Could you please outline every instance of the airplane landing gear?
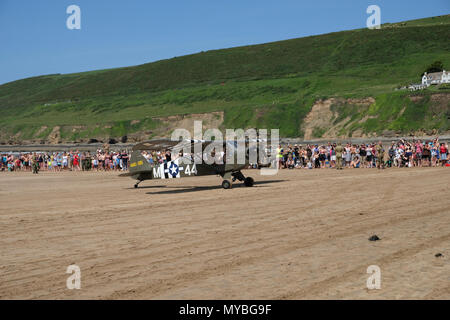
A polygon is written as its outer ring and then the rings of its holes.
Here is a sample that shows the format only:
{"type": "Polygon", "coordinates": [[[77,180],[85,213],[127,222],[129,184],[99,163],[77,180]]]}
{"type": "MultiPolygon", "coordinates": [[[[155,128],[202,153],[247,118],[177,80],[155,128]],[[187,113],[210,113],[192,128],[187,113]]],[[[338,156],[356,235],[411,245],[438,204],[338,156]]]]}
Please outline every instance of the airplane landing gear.
{"type": "Polygon", "coordinates": [[[229,189],[231,188],[231,184],[229,180],[223,180],[222,185],[223,188],[225,189],[229,189]]]}
{"type": "Polygon", "coordinates": [[[246,179],[245,177],[244,184],[247,187],[252,187],[254,185],[254,181],[253,178],[249,177],[247,177],[246,179]]]}
{"type": "Polygon", "coordinates": [[[233,182],[237,180],[242,181],[243,181],[245,186],[247,187],[251,187],[254,185],[254,181],[253,178],[249,177],[245,177],[242,173],[242,172],[239,171],[237,172],[232,173],[232,180],[233,182]]]}
{"type": "Polygon", "coordinates": [[[244,176],[241,171],[237,171],[235,172],[227,172],[221,176],[224,178],[224,179],[222,183],[222,187],[225,189],[229,189],[232,187],[232,183],[236,181],[237,180],[242,181],[246,187],[251,187],[255,184],[253,178],[244,176]],[[227,180],[231,178],[231,181],[227,180]]]}
{"type": "Polygon", "coordinates": [[[143,182],[141,181],[143,180],[139,180],[139,181],[135,183],[134,188],[138,188],[139,183],[143,182]]]}
{"type": "Polygon", "coordinates": [[[239,171],[232,173],[232,180],[233,182],[237,180],[242,181],[243,181],[245,180],[245,176],[239,171]]]}

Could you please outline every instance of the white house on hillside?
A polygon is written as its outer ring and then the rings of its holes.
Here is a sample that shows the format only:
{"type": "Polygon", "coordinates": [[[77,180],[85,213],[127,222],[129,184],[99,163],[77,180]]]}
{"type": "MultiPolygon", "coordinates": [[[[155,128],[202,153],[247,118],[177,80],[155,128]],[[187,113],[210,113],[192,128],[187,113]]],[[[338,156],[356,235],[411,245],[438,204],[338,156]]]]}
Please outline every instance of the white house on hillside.
{"type": "Polygon", "coordinates": [[[448,71],[443,70],[443,72],[439,72],[429,73],[425,72],[422,78],[422,85],[440,84],[443,83],[450,83],[450,72],[448,71]]]}

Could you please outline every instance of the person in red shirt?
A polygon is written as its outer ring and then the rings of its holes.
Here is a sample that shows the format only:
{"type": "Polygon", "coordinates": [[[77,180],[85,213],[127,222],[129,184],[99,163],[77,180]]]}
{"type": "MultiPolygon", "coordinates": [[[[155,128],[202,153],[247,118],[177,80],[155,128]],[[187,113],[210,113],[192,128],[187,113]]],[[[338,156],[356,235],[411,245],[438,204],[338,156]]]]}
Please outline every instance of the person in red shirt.
{"type": "Polygon", "coordinates": [[[448,151],[448,147],[443,143],[441,143],[440,150],[439,149],[440,156],[439,158],[441,162],[441,165],[444,166],[447,162],[448,151]]]}
{"type": "Polygon", "coordinates": [[[80,167],[79,169],[79,157],[78,153],[74,155],[73,164],[73,169],[77,171],[79,171],[80,167]]]}
{"type": "Polygon", "coordinates": [[[21,162],[20,157],[18,157],[15,162],[15,170],[20,170],[21,168],[21,162]]]}

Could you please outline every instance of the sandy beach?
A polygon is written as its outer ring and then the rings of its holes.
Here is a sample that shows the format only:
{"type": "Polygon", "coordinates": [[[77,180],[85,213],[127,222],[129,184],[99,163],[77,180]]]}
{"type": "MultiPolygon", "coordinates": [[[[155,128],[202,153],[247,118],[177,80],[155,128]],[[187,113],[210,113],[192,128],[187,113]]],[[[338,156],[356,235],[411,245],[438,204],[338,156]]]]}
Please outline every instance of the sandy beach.
{"type": "Polygon", "coordinates": [[[262,176],[255,170],[243,172],[254,177],[256,184],[252,189],[237,184],[230,190],[222,190],[220,178],[212,176],[173,180],[166,183],[160,180],[143,182],[137,190],[133,188],[133,179],[117,177],[118,173],[73,172],[53,173],[0,173],[0,299],[450,299],[450,168],[400,168],[402,169],[283,170],[274,176],[262,176]],[[81,290],[70,290],[66,288],[67,267],[74,264],[81,268],[81,290]],[[378,265],[381,271],[381,290],[369,290],[366,286],[369,265],[378,265]],[[369,241],[369,237],[376,234],[381,240],[369,241]]]}

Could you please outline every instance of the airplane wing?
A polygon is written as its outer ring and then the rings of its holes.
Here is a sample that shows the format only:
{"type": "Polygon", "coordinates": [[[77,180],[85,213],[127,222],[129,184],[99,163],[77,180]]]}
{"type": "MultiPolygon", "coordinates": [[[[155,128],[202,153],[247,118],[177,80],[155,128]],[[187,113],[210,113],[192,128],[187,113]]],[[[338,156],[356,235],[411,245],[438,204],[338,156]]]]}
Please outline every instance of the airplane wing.
{"type": "MultiPolygon", "coordinates": [[[[157,139],[155,140],[151,140],[142,142],[137,144],[133,146],[132,151],[151,150],[169,150],[177,152],[181,150],[185,147],[192,147],[192,146],[200,143],[203,145],[202,150],[205,145],[215,141],[209,140],[205,140],[187,139],[183,140],[173,141],[169,139],[157,139]]],[[[245,143],[247,144],[250,142],[258,142],[264,140],[258,139],[245,139],[245,143]]],[[[223,141],[224,148],[226,147],[227,141],[223,141]]]]}
{"type": "Polygon", "coordinates": [[[209,140],[202,140],[190,139],[174,141],[167,139],[158,139],[156,140],[151,140],[142,142],[137,144],[133,146],[133,151],[140,150],[174,150],[178,151],[183,149],[183,147],[188,147],[193,145],[199,143],[203,144],[213,142],[209,140]]]}
{"type": "Polygon", "coordinates": [[[170,149],[172,148],[181,142],[182,141],[174,141],[167,139],[157,139],[159,140],[154,140],[146,141],[139,143],[133,146],[133,151],[140,150],[155,150],[170,149]]]}

